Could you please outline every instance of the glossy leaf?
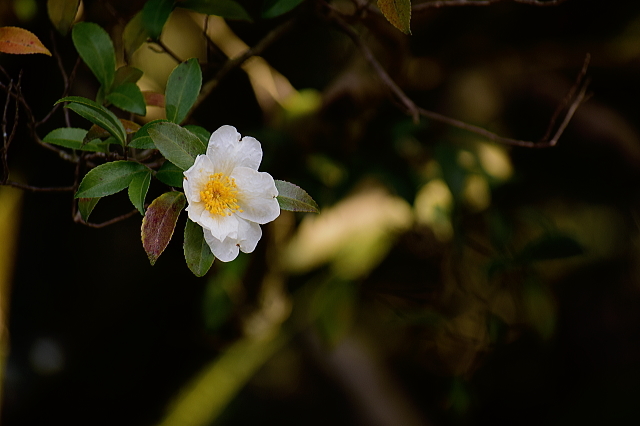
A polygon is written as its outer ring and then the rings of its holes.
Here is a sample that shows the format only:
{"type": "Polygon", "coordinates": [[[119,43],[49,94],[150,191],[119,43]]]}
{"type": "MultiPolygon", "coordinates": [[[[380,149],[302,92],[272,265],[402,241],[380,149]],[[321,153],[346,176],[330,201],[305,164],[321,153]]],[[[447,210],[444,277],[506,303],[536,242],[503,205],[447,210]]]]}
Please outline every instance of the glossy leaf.
{"type": "Polygon", "coordinates": [[[122,36],[125,52],[129,58],[150,36],[147,30],[142,23],[142,11],[140,11],[128,22],[124,30],[122,36]]]}
{"type": "MultiPolygon", "coordinates": [[[[98,138],[100,139],[107,138],[111,135],[101,127],[94,124],[89,130],[84,139],[85,143],[98,138]]],[[[119,119],[122,124],[127,135],[134,134],[142,127],[134,122],[127,120],[123,119],[119,119]]]]}
{"type": "Polygon", "coordinates": [[[27,30],[16,27],[7,26],[5,27],[0,27],[0,52],[14,54],[43,54],[51,56],[50,52],[40,41],[34,34],[27,30]]]}
{"type": "Polygon", "coordinates": [[[148,0],[145,4],[142,11],[142,24],[150,38],[156,40],[160,37],[162,30],[172,11],[174,6],[174,0],[148,0]]]}
{"type": "Polygon", "coordinates": [[[104,107],[86,98],[73,96],[60,99],[56,104],[63,102],[69,102],[66,106],[86,119],[108,131],[113,136],[117,139],[120,144],[124,144],[126,137],[126,133],[122,122],[110,111],[104,107]]]}
{"type": "Polygon", "coordinates": [[[390,23],[405,34],[411,34],[410,26],[411,16],[411,0],[378,0],[377,4],[381,12],[390,23]]]}
{"type": "Polygon", "coordinates": [[[296,7],[305,0],[269,0],[265,2],[263,11],[262,16],[264,18],[271,18],[279,16],[290,11],[296,7]]]}
{"type": "Polygon", "coordinates": [[[226,19],[252,21],[251,17],[241,5],[235,1],[231,0],[186,0],[177,4],[177,6],[183,8],[207,15],[214,15],[222,17],[226,19]]]}
{"type": "Polygon", "coordinates": [[[200,67],[196,58],[192,58],[177,66],[171,73],[167,82],[165,97],[166,107],[166,115],[167,119],[179,125],[184,119],[193,105],[200,91],[202,83],[202,75],[200,67]]]}
{"type": "Polygon", "coordinates": [[[187,218],[184,235],[184,246],[183,244],[185,259],[188,267],[196,276],[201,277],[206,274],[214,262],[215,258],[204,238],[203,228],[187,218]]]}
{"type": "Polygon", "coordinates": [[[277,200],[282,210],[302,212],[310,212],[317,213],[319,212],[319,208],[316,202],[301,188],[289,182],[279,180],[275,180],[275,184],[278,192],[277,200]]]}
{"type": "Polygon", "coordinates": [[[111,87],[114,80],[116,64],[114,46],[107,32],[97,24],[88,22],[80,22],[73,26],[72,33],[72,38],[74,45],[80,56],[107,92],[111,87]]]}
{"type": "Polygon", "coordinates": [[[178,217],[186,203],[186,198],[182,192],[175,191],[163,194],[154,200],[148,208],[142,222],[142,242],[145,250],[152,265],[153,265],[169,243],[173,234],[178,217]]]}
{"type": "Polygon", "coordinates": [[[59,128],[51,131],[43,138],[43,142],[72,149],[78,150],[98,152],[108,152],[108,144],[100,142],[92,142],[94,138],[85,143],[85,139],[87,134],[87,130],[76,128],[59,128]]]}
{"type": "Polygon", "coordinates": [[[148,127],[147,131],[156,146],[165,158],[183,170],[186,170],[192,166],[197,155],[205,153],[206,147],[200,139],[192,133],[176,124],[169,122],[158,122],[148,127]]]}
{"type": "Polygon", "coordinates": [[[79,8],[80,0],[47,0],[47,7],[49,18],[54,26],[62,35],[66,35],[73,24],[79,8]]]}
{"type": "Polygon", "coordinates": [[[134,175],[128,188],[128,194],[130,200],[136,209],[144,216],[144,203],[150,185],[151,177],[151,171],[147,169],[134,175]]]}
{"type": "Polygon", "coordinates": [[[146,115],[146,104],[143,96],[138,86],[134,83],[127,82],[116,87],[105,98],[114,105],[122,110],[143,116],[146,115]]]}
{"type": "Polygon", "coordinates": [[[78,199],[78,209],[80,213],[83,220],[87,221],[94,208],[97,204],[101,198],[82,198],[78,199]]]}
{"type": "Polygon", "coordinates": [[[166,120],[155,120],[147,123],[143,126],[137,131],[128,145],[130,147],[140,149],[157,149],[153,141],[147,132],[148,128],[156,123],[163,122],[169,122],[166,120]]]}
{"type": "Polygon", "coordinates": [[[114,194],[128,187],[135,175],[148,169],[142,164],[130,161],[113,161],[98,166],[92,169],[86,174],[81,183],[74,198],[90,198],[101,197],[114,194]]]}
{"type": "Polygon", "coordinates": [[[184,177],[183,170],[173,164],[169,161],[165,161],[161,167],[158,170],[156,174],[156,178],[163,183],[173,187],[183,187],[183,183],[184,177]]]}

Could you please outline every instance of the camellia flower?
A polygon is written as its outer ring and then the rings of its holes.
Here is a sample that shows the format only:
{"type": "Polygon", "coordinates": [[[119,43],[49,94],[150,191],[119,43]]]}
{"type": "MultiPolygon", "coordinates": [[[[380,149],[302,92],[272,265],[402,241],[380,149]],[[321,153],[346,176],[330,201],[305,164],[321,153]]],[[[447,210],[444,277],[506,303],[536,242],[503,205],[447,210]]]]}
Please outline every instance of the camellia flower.
{"type": "Polygon", "coordinates": [[[244,253],[252,253],[262,235],[260,225],[274,220],[280,215],[280,209],[277,199],[278,194],[273,177],[267,173],[257,171],[262,159],[261,143],[254,138],[245,136],[241,139],[240,135],[234,127],[226,125],[216,130],[210,137],[206,155],[198,155],[192,167],[184,172],[185,179],[183,185],[188,204],[187,211],[190,219],[203,227],[205,239],[215,257],[225,262],[235,259],[241,249],[244,253]]]}

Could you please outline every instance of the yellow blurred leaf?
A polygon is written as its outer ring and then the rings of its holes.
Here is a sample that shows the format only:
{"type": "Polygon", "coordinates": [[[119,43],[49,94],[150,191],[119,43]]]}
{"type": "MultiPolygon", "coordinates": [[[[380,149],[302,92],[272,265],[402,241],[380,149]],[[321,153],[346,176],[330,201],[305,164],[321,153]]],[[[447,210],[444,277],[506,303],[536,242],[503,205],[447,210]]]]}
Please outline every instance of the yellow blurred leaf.
{"type": "Polygon", "coordinates": [[[80,0],[47,0],[47,6],[48,14],[51,21],[54,26],[62,35],[66,35],[74,22],[80,4],[80,0]]]}
{"type": "Polygon", "coordinates": [[[40,41],[34,34],[27,30],[16,27],[0,27],[0,52],[14,54],[43,54],[51,56],[50,52],[40,41]]]}
{"type": "Polygon", "coordinates": [[[377,4],[380,10],[388,21],[399,30],[406,34],[411,34],[410,26],[411,14],[411,0],[378,0],[377,4]]]}

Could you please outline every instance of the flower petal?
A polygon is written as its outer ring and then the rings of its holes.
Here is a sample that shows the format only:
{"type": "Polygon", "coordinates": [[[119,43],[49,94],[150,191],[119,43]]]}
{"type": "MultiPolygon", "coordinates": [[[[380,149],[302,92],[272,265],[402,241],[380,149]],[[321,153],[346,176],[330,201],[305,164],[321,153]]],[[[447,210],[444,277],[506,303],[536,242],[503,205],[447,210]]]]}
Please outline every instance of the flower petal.
{"type": "Polygon", "coordinates": [[[209,230],[216,239],[223,240],[228,237],[234,239],[238,239],[238,230],[239,226],[238,219],[235,215],[228,216],[224,216],[213,214],[205,210],[201,215],[197,222],[204,228],[209,230]]]}
{"type": "Polygon", "coordinates": [[[226,238],[222,241],[214,237],[210,231],[205,228],[204,231],[204,237],[211,250],[215,257],[224,262],[228,262],[234,260],[239,253],[239,247],[236,239],[230,238],[226,238]]]}
{"type": "Polygon", "coordinates": [[[257,223],[241,219],[239,219],[238,241],[240,249],[245,253],[250,253],[254,251],[262,235],[262,231],[260,227],[257,223]]]}
{"type": "Polygon", "coordinates": [[[280,212],[280,208],[276,198],[278,194],[273,178],[267,172],[258,172],[252,169],[243,167],[240,167],[235,169],[231,177],[235,179],[239,190],[238,197],[238,203],[243,211],[235,213],[242,218],[260,224],[264,224],[273,220],[279,216],[280,212]]]}
{"type": "Polygon", "coordinates": [[[210,159],[205,155],[198,155],[195,160],[193,165],[183,173],[186,178],[183,182],[183,188],[189,204],[193,202],[200,202],[200,193],[201,189],[208,181],[210,176],[213,172],[213,165],[210,159]]]}
{"type": "Polygon", "coordinates": [[[226,175],[230,175],[235,167],[248,167],[257,170],[262,159],[262,149],[259,141],[251,137],[245,137],[240,140],[240,135],[234,127],[226,125],[213,132],[210,138],[206,154],[211,160],[214,166],[215,171],[226,175]]]}

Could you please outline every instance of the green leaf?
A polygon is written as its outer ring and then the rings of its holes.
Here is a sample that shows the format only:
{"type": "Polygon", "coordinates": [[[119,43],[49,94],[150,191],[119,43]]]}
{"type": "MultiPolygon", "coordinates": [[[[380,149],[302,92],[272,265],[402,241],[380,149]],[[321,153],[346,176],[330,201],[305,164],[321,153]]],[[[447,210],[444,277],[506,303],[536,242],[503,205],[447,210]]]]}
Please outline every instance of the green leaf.
{"type": "Polygon", "coordinates": [[[74,96],[59,99],[56,104],[63,102],[70,102],[65,107],[72,110],[91,122],[101,127],[106,130],[117,139],[119,143],[123,145],[126,138],[126,132],[122,123],[113,113],[104,107],[86,98],[74,96]]]}
{"type": "Polygon", "coordinates": [[[96,197],[98,198],[82,198],[78,199],[78,209],[80,213],[83,220],[87,221],[94,208],[98,202],[102,198],[96,197]]]}
{"type": "Polygon", "coordinates": [[[527,244],[523,249],[516,257],[520,262],[560,259],[584,254],[585,250],[575,239],[569,236],[561,234],[547,234],[527,244]]]}
{"type": "Polygon", "coordinates": [[[184,253],[186,262],[188,267],[196,276],[201,277],[206,274],[214,262],[215,258],[204,238],[203,228],[189,219],[187,219],[184,235],[184,253]]]}
{"type": "Polygon", "coordinates": [[[264,4],[262,16],[264,18],[271,18],[276,17],[288,12],[296,7],[305,0],[267,0],[264,4]]]}
{"type": "Polygon", "coordinates": [[[137,173],[147,170],[147,168],[142,164],[130,161],[114,161],[97,166],[92,169],[86,174],[81,183],[74,198],[91,198],[107,196],[118,192],[126,188],[137,173]]]}
{"type": "Polygon", "coordinates": [[[142,243],[145,250],[152,265],[153,265],[164,250],[168,244],[173,234],[178,217],[186,203],[186,198],[182,192],[175,191],[163,194],[154,200],[148,208],[142,222],[142,243]]]}
{"type": "Polygon", "coordinates": [[[174,7],[174,0],[148,0],[145,4],[142,11],[142,24],[151,39],[156,40],[160,37],[162,30],[174,7]]]}
{"type": "Polygon", "coordinates": [[[149,135],[147,131],[148,128],[156,123],[163,122],[168,122],[167,120],[161,119],[159,120],[154,120],[148,123],[143,126],[137,131],[128,145],[130,147],[140,149],[157,149],[153,141],[149,135]]]}
{"type": "Polygon", "coordinates": [[[113,88],[126,83],[137,83],[143,75],[143,71],[137,68],[129,66],[122,66],[116,70],[113,85],[113,88]]]}
{"type": "Polygon", "coordinates": [[[205,153],[206,147],[198,137],[192,133],[176,124],[169,122],[157,122],[147,128],[148,133],[157,148],[165,158],[183,170],[186,170],[192,166],[197,156],[205,153]]]}
{"type": "Polygon", "coordinates": [[[73,26],[72,33],[72,40],[80,56],[93,73],[98,80],[107,91],[112,85],[114,79],[116,64],[115,53],[113,44],[107,32],[98,25],[94,23],[84,22],[79,22],[73,26]]]}
{"type": "Polygon", "coordinates": [[[139,88],[135,83],[127,82],[115,87],[106,97],[107,100],[120,109],[143,116],[146,115],[146,104],[143,96],[139,88]]]}
{"type": "Polygon", "coordinates": [[[200,67],[196,58],[192,58],[177,66],[170,75],[167,82],[165,97],[166,107],[166,115],[168,120],[178,124],[182,122],[195,102],[201,88],[202,82],[202,75],[200,67]]]}
{"type": "Polygon", "coordinates": [[[243,7],[238,3],[232,0],[188,0],[178,3],[177,6],[207,15],[214,15],[222,17],[226,19],[252,21],[251,17],[243,7]]]}
{"type": "Polygon", "coordinates": [[[200,126],[194,125],[185,125],[183,127],[200,138],[200,139],[206,147],[207,146],[211,135],[211,132],[200,126]]]}
{"type": "Polygon", "coordinates": [[[127,24],[123,32],[123,43],[126,55],[130,58],[137,49],[150,37],[149,33],[142,23],[142,18],[143,12],[139,11],[127,24]]]}
{"type": "Polygon", "coordinates": [[[47,6],[48,14],[51,21],[54,26],[62,35],[66,35],[74,22],[79,6],[81,0],[47,0],[47,6]]]}
{"type": "Polygon", "coordinates": [[[59,128],[53,130],[43,138],[43,142],[72,149],[96,152],[108,152],[108,145],[99,141],[95,142],[84,143],[84,140],[87,134],[87,130],[76,128],[59,128]]]}
{"type": "Polygon", "coordinates": [[[404,33],[408,35],[411,34],[410,26],[411,14],[411,0],[378,0],[377,4],[380,10],[385,17],[391,24],[404,33]]]}
{"type": "Polygon", "coordinates": [[[173,164],[169,161],[165,161],[161,167],[158,170],[156,174],[156,178],[160,181],[170,186],[177,187],[183,187],[183,183],[184,177],[183,170],[173,164]]]}
{"type": "Polygon", "coordinates": [[[144,216],[144,202],[150,185],[151,175],[151,171],[147,169],[134,175],[129,185],[128,192],[129,198],[132,203],[137,210],[144,216]]]}
{"type": "Polygon", "coordinates": [[[275,184],[279,194],[277,200],[282,210],[319,213],[319,208],[316,202],[301,188],[289,182],[279,180],[275,180],[275,184]]]}

